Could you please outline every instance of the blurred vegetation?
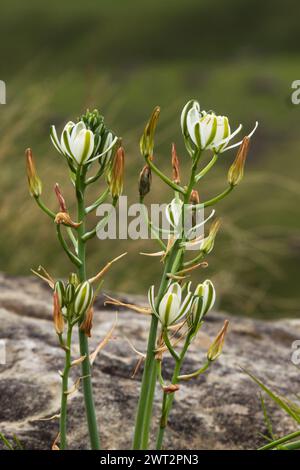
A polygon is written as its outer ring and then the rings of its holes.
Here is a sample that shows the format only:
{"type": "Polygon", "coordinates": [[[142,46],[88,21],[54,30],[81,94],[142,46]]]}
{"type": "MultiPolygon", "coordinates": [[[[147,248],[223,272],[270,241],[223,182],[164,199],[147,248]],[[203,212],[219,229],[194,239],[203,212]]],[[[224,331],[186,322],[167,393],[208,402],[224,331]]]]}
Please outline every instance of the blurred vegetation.
{"type": "MultiPolygon", "coordinates": [[[[164,171],[170,171],[170,144],[175,141],[180,156],[183,175],[189,164],[180,135],[179,119],[181,108],[191,96],[199,99],[201,106],[229,116],[233,128],[242,121],[246,133],[258,119],[260,125],[253,141],[247,165],[245,179],[232,195],[217,205],[217,215],[222,217],[223,226],[214,251],[209,258],[209,268],[197,276],[211,276],[217,284],[219,295],[219,307],[243,315],[254,315],[268,317],[298,315],[298,270],[300,254],[299,209],[299,127],[300,107],[291,104],[291,82],[300,78],[299,51],[298,2],[287,0],[283,9],[281,2],[242,1],[190,0],[183,2],[172,0],[146,2],[134,0],[51,2],[4,0],[1,6],[1,79],[7,82],[7,105],[0,107],[1,212],[0,251],[1,269],[11,274],[28,274],[30,267],[42,264],[54,275],[66,275],[71,267],[56,242],[54,228],[28,195],[24,169],[24,149],[29,146],[33,148],[39,173],[44,183],[44,198],[54,210],[56,205],[52,187],[58,181],[72,210],[72,188],[66,178],[65,163],[52,146],[49,137],[49,126],[54,123],[59,127],[66,121],[75,118],[87,108],[98,107],[105,116],[107,123],[119,135],[123,136],[127,162],[125,192],[129,197],[129,202],[137,202],[137,177],[143,163],[139,153],[138,142],[144,125],[153,107],[159,103],[162,109],[156,140],[156,161],[164,171]]],[[[158,259],[139,257],[138,252],[156,250],[154,241],[96,241],[90,244],[90,273],[98,270],[110,259],[126,250],[130,253],[107,276],[105,287],[113,290],[144,293],[161,269],[158,259]]],[[[198,188],[202,201],[225,188],[227,170],[234,157],[234,151],[222,155],[219,163],[198,188]]],[[[167,202],[173,194],[154,178],[152,191],[146,202],[167,202]]],[[[101,190],[101,186],[90,195],[92,201],[101,190]]]]}

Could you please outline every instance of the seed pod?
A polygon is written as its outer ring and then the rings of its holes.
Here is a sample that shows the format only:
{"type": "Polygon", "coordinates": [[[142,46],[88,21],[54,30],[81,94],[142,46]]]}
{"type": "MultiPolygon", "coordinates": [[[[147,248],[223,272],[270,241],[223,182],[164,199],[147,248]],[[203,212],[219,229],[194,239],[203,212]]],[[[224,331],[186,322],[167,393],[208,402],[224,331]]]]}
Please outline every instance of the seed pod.
{"type": "Polygon", "coordinates": [[[151,156],[153,155],[154,143],[154,135],[160,112],[159,106],[155,107],[151,116],[144,130],[144,132],[140,140],[140,149],[142,156],[147,157],[151,156]]]}
{"type": "Polygon", "coordinates": [[[61,213],[62,212],[67,212],[67,208],[65,200],[58,184],[57,182],[54,187],[54,189],[59,205],[61,213]]]}
{"type": "Polygon", "coordinates": [[[199,194],[197,190],[193,189],[191,192],[190,199],[190,204],[195,205],[199,204],[200,202],[199,194]]]}
{"type": "Polygon", "coordinates": [[[90,307],[92,303],[93,299],[93,289],[91,285],[88,281],[85,281],[77,287],[75,292],[74,307],[74,313],[78,316],[82,316],[90,307]]]}
{"type": "Polygon", "coordinates": [[[250,138],[246,136],[243,140],[239,148],[235,159],[228,172],[228,182],[231,186],[235,186],[239,184],[243,178],[245,162],[248,154],[250,142],[250,138]]]}
{"type": "Polygon", "coordinates": [[[65,287],[63,281],[60,280],[56,282],[54,286],[54,292],[57,293],[60,308],[63,308],[65,305],[65,287]]]}
{"type": "Polygon", "coordinates": [[[111,163],[111,167],[107,177],[108,183],[112,197],[114,198],[118,197],[122,194],[124,177],[124,173],[125,155],[124,149],[121,145],[117,151],[111,163]]]}
{"type": "Polygon", "coordinates": [[[93,306],[91,306],[87,312],[83,321],[80,326],[80,329],[84,332],[86,336],[91,337],[91,332],[93,324],[93,315],[94,311],[93,310],[93,306]]]}
{"type": "Polygon", "coordinates": [[[210,362],[215,360],[221,355],[224,344],[225,338],[229,323],[226,319],[222,328],[218,334],[208,350],[207,354],[207,358],[210,362]]]}
{"type": "Polygon", "coordinates": [[[147,165],[145,165],[142,170],[140,174],[139,181],[139,193],[141,197],[143,197],[149,193],[151,186],[152,179],[152,175],[151,168],[147,165]]]}
{"type": "Polygon", "coordinates": [[[37,174],[35,167],[33,158],[32,151],[29,147],[26,151],[26,164],[28,183],[30,195],[36,198],[37,198],[41,195],[42,191],[42,184],[40,179],[37,174]]]}
{"type": "Polygon", "coordinates": [[[173,175],[172,180],[173,178],[174,183],[179,184],[180,182],[180,169],[178,156],[176,150],[175,144],[173,142],[172,147],[172,165],[173,175]]]}
{"type": "Polygon", "coordinates": [[[54,292],[53,299],[53,319],[55,330],[58,335],[62,335],[64,328],[64,321],[59,301],[58,294],[57,292],[54,292]]]}

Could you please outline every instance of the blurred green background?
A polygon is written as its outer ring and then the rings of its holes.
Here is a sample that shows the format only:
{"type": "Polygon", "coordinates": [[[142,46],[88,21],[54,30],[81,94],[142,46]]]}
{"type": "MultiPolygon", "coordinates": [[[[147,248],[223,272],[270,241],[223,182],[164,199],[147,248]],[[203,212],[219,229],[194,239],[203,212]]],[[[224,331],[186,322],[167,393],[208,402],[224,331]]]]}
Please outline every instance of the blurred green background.
{"type": "MultiPolygon", "coordinates": [[[[217,215],[222,217],[223,225],[214,251],[209,257],[209,268],[197,274],[198,279],[210,276],[217,283],[219,307],[237,314],[269,318],[298,315],[300,243],[299,219],[300,107],[291,103],[291,83],[300,77],[299,2],[290,0],[266,2],[255,0],[184,0],[151,0],[85,0],[41,2],[37,0],[2,0],[0,20],[1,79],[7,83],[7,104],[0,107],[1,210],[0,251],[1,270],[13,275],[29,275],[31,267],[42,264],[55,276],[65,276],[71,269],[56,240],[54,227],[28,196],[24,162],[24,149],[31,145],[44,186],[44,198],[53,209],[57,207],[53,192],[54,183],[59,182],[72,210],[72,189],[67,177],[64,161],[49,142],[49,126],[54,123],[60,128],[67,120],[74,119],[86,109],[98,107],[105,116],[107,124],[122,138],[126,149],[126,171],[125,190],[131,203],[137,201],[137,178],[142,165],[138,144],[143,127],[153,107],[159,103],[162,111],[156,138],[156,161],[162,169],[170,173],[170,145],[175,142],[181,159],[182,173],[186,174],[189,164],[180,133],[179,118],[182,107],[189,98],[199,99],[202,108],[229,115],[232,128],[242,122],[246,133],[258,119],[259,128],[253,139],[244,181],[231,196],[217,205],[217,215]]],[[[153,241],[100,241],[95,239],[89,247],[89,273],[93,273],[114,257],[126,250],[130,254],[113,268],[106,278],[105,288],[116,291],[144,293],[162,271],[158,258],[143,258],[138,252],[157,250],[153,241]]],[[[223,154],[218,164],[198,189],[202,200],[225,189],[227,170],[235,155],[234,151],[223,154]]],[[[152,194],[146,201],[167,202],[173,194],[154,178],[152,194]]],[[[91,202],[104,186],[103,182],[90,193],[91,202]]]]}

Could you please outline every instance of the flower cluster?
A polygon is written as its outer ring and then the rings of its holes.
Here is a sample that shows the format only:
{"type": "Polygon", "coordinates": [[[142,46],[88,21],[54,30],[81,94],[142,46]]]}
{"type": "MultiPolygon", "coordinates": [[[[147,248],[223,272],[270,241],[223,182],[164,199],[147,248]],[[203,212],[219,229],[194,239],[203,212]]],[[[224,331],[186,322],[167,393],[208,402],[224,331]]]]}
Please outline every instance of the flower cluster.
{"type": "MultiPolygon", "coordinates": [[[[229,142],[241,131],[242,125],[240,124],[232,133],[228,118],[229,117],[217,115],[213,112],[200,111],[200,106],[198,102],[194,100],[190,100],[184,107],[181,116],[181,127],[182,131],[188,151],[192,154],[197,150],[211,150],[216,154],[222,153],[228,150],[236,147],[240,145],[241,141],[229,146],[229,142]]],[[[256,122],[255,126],[248,136],[250,138],[256,130],[258,123],[256,122]]]]}
{"type": "Polygon", "coordinates": [[[148,293],[148,298],[151,310],[158,318],[162,325],[166,327],[173,325],[179,320],[183,320],[185,316],[188,323],[195,328],[199,325],[205,315],[214,305],[216,296],[213,284],[210,280],[206,280],[202,284],[198,284],[193,293],[191,290],[191,285],[190,281],[183,289],[177,281],[170,284],[161,300],[157,310],[155,306],[155,301],[154,286],[151,286],[148,293]]]}
{"type": "Polygon", "coordinates": [[[87,313],[92,306],[94,298],[93,289],[89,281],[85,281],[80,284],[76,275],[66,285],[60,280],[55,282],[54,289],[54,297],[58,299],[58,305],[54,302],[56,308],[54,308],[54,322],[56,330],[60,334],[63,332],[60,327],[58,330],[57,325],[62,325],[63,320],[70,321],[74,324],[81,321],[86,313],[87,313]]]}
{"type": "Polygon", "coordinates": [[[82,116],[76,124],[70,120],[64,127],[59,140],[55,126],[51,126],[50,134],[51,140],[56,149],[73,165],[79,166],[88,164],[105,156],[110,158],[114,145],[117,143],[118,139],[112,132],[106,129],[103,118],[98,111],[93,111],[92,113],[88,112],[82,116]]]}

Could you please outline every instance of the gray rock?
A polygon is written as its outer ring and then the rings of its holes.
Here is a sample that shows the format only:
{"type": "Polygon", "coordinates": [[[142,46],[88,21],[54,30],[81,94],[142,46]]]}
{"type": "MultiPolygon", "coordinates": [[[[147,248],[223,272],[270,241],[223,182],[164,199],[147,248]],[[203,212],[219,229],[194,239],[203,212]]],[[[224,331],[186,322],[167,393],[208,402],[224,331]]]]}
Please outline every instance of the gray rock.
{"type": "MultiPolygon", "coordinates": [[[[226,318],[230,319],[230,328],[223,354],[205,375],[182,385],[176,394],[165,442],[165,448],[174,449],[253,449],[265,442],[259,433],[267,433],[260,404],[258,387],[242,372],[241,367],[248,369],[272,387],[291,397],[299,391],[299,370],[291,363],[291,343],[300,337],[300,320],[285,320],[269,322],[241,318],[214,312],[209,314],[206,322],[189,352],[182,372],[191,372],[203,363],[208,346],[226,318]]],[[[52,302],[50,289],[34,278],[10,278],[1,274],[0,281],[0,337],[6,343],[6,364],[0,365],[0,431],[9,437],[16,433],[26,449],[49,449],[58,431],[58,419],[43,421],[59,412],[60,382],[58,370],[63,368],[63,352],[59,347],[52,323],[52,302]]],[[[95,361],[93,378],[98,418],[101,431],[103,449],[123,449],[130,448],[141,377],[141,370],[135,378],[131,378],[137,359],[126,338],[130,339],[138,350],[145,351],[149,318],[123,309],[118,316],[118,322],[113,339],[99,355],[95,361]]],[[[69,399],[69,443],[71,448],[88,448],[88,443],[81,389],[69,399]]],[[[99,299],[95,313],[93,333],[90,343],[92,351],[110,329],[115,320],[115,309],[103,308],[103,298],[99,299]]],[[[276,435],[295,430],[295,424],[271,403],[267,402],[276,435]]],[[[156,425],[160,406],[161,390],[157,388],[155,407],[156,425]]],[[[166,376],[170,374],[173,362],[171,358],[165,358],[164,365],[166,376]]],[[[79,368],[72,368],[72,381],[76,380],[80,374],[79,368]]],[[[78,357],[77,342],[74,348],[74,357],[78,357]]],[[[135,302],[136,298],[130,298],[130,302],[135,302]]]]}

